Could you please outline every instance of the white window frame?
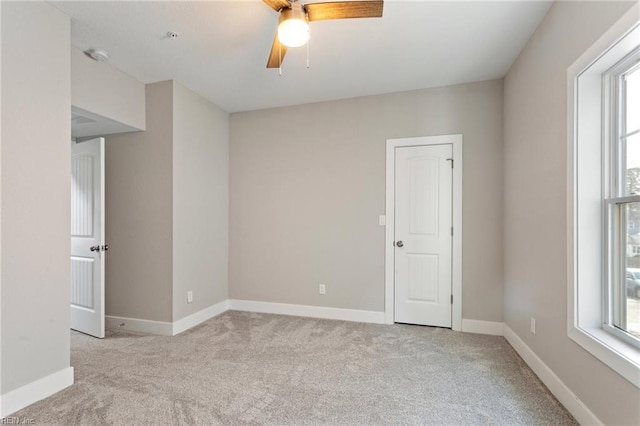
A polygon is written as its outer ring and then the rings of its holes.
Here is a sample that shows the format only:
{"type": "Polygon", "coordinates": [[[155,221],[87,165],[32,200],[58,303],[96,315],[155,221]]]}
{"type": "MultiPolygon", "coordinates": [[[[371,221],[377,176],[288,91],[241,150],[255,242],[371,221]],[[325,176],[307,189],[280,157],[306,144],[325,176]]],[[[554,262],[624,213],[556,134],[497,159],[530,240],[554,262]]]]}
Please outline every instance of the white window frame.
{"type": "Polygon", "coordinates": [[[608,214],[603,202],[609,195],[609,180],[612,154],[603,144],[603,138],[610,139],[612,130],[607,108],[610,94],[607,85],[603,84],[603,76],[640,44],[640,10],[637,3],[593,45],[570,66],[567,73],[568,81],[567,117],[568,125],[568,152],[567,207],[568,315],[567,322],[568,336],[578,344],[640,389],[640,349],[626,339],[608,331],[603,324],[608,320],[606,287],[608,270],[603,259],[608,259],[608,235],[604,230],[608,214]]]}
{"type": "Polygon", "coordinates": [[[627,130],[624,135],[619,131],[626,127],[624,123],[626,118],[624,114],[620,114],[622,107],[626,102],[625,93],[622,89],[621,82],[623,76],[640,68],[640,46],[637,46],[603,75],[603,137],[604,141],[603,150],[609,153],[608,164],[602,165],[606,173],[603,177],[603,191],[605,195],[605,217],[604,221],[605,239],[605,279],[609,286],[605,289],[604,300],[603,329],[608,332],[634,346],[640,348],[640,339],[614,326],[616,314],[621,318],[622,322],[626,324],[626,290],[624,284],[627,276],[622,272],[623,261],[626,256],[626,239],[623,243],[618,239],[626,235],[626,224],[621,219],[621,211],[628,202],[640,202],[640,195],[625,195],[624,189],[626,178],[626,152],[620,141],[623,136],[631,136],[627,130]],[[623,294],[614,295],[617,290],[613,287],[622,283],[622,288],[616,289],[623,294]],[[613,308],[614,304],[619,305],[616,312],[613,308]]]}

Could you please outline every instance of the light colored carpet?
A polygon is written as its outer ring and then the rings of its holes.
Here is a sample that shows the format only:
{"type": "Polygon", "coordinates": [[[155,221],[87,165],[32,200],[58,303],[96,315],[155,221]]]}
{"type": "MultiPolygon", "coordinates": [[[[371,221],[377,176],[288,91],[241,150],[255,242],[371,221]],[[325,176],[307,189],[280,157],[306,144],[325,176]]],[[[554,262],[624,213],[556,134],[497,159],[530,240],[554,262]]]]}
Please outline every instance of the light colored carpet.
{"type": "Polygon", "coordinates": [[[76,384],[13,415],[34,419],[36,424],[83,425],[113,424],[130,425],[300,424],[364,425],[385,424],[577,424],[572,417],[550,393],[502,337],[459,333],[444,329],[405,325],[377,325],[239,312],[227,312],[177,336],[169,337],[133,334],[121,331],[110,332],[103,341],[72,332],[71,362],[75,369],[76,384]]]}

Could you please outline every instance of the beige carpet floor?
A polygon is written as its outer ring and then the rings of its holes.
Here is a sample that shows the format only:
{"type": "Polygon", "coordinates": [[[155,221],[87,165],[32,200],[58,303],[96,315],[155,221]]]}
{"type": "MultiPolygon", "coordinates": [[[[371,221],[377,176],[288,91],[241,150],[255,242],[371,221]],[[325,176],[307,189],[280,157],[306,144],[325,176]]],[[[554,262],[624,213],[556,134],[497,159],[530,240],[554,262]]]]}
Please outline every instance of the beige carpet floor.
{"type": "Polygon", "coordinates": [[[550,393],[502,337],[459,333],[444,329],[405,325],[377,325],[239,312],[227,312],[175,337],[152,336],[115,331],[102,340],[72,332],[71,362],[75,370],[76,383],[62,392],[19,411],[14,416],[31,419],[38,425],[193,425],[244,424],[299,425],[322,424],[338,425],[417,424],[458,425],[577,424],[572,417],[550,393]]]}

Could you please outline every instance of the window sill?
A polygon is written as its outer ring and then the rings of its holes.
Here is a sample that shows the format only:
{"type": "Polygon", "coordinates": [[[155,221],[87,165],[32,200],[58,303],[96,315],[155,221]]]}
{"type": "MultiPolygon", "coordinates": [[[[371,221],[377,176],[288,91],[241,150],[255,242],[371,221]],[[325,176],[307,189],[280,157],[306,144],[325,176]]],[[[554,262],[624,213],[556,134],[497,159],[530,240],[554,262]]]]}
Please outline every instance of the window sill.
{"type": "Polygon", "coordinates": [[[568,333],[570,338],[594,356],[632,383],[638,388],[640,388],[640,350],[599,328],[577,328],[573,327],[568,333]]]}

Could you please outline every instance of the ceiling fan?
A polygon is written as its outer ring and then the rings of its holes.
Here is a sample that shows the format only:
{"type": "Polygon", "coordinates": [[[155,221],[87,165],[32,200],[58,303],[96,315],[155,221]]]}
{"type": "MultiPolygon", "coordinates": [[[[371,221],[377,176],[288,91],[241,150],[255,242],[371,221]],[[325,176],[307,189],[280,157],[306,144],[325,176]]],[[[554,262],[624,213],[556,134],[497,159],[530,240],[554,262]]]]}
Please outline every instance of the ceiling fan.
{"type": "Polygon", "coordinates": [[[365,18],[382,17],[383,7],[383,0],[324,2],[317,3],[301,4],[296,0],[262,0],[269,6],[280,14],[278,28],[271,50],[267,64],[267,68],[280,68],[288,47],[297,47],[305,45],[309,39],[309,22],[324,20],[355,18],[365,18]]]}

